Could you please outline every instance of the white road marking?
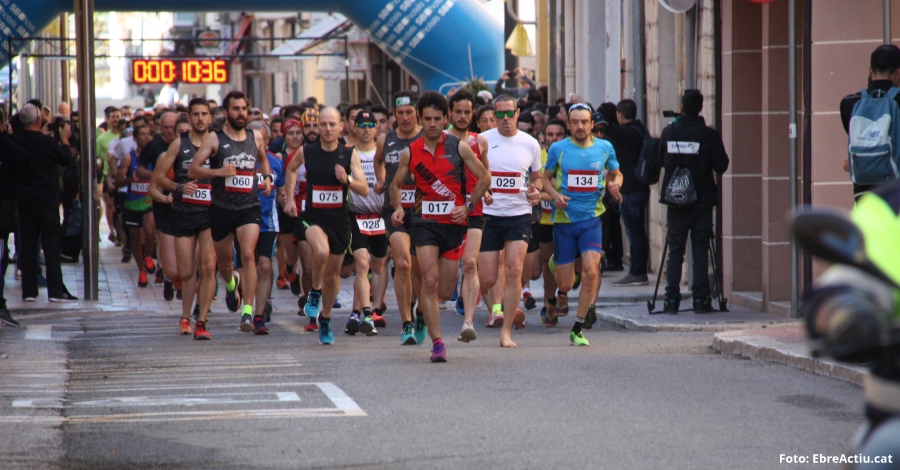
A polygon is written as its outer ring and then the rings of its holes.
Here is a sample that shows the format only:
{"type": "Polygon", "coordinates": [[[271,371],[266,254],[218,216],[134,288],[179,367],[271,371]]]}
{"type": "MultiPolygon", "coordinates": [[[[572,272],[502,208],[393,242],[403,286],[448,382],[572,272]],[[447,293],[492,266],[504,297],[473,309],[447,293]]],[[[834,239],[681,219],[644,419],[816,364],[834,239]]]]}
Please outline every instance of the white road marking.
{"type": "Polygon", "coordinates": [[[319,387],[326,396],[334,403],[337,408],[342,410],[349,416],[366,416],[367,414],[344,392],[338,387],[332,383],[316,383],[315,385],[319,387]]]}
{"type": "Polygon", "coordinates": [[[294,392],[276,392],[279,401],[287,401],[296,402],[300,401],[300,397],[294,392]]]}
{"type": "Polygon", "coordinates": [[[27,340],[52,340],[52,325],[31,325],[26,328],[24,339],[27,340]]]}

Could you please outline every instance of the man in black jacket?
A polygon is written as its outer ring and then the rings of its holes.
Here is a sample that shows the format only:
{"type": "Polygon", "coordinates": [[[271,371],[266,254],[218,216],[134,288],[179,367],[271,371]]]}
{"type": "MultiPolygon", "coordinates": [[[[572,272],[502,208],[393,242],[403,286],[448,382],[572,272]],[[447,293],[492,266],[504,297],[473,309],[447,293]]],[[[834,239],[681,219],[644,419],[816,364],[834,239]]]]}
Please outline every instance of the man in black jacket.
{"type": "Polygon", "coordinates": [[[29,103],[17,114],[25,130],[15,135],[16,140],[30,154],[26,164],[16,168],[16,193],[21,235],[19,260],[22,273],[22,296],[25,301],[35,301],[38,294],[37,275],[37,243],[40,236],[46,264],[49,301],[61,302],[78,300],[64,287],[61,269],[60,246],[61,230],[59,216],[59,194],[57,166],[69,166],[72,162],[72,155],[68,144],[71,131],[68,127],[61,135],[62,146],[54,138],[41,133],[41,111],[29,103]]]}
{"type": "Polygon", "coordinates": [[[664,306],[664,313],[676,314],[680,305],[680,284],[688,231],[691,237],[693,261],[693,308],[696,313],[712,313],[707,270],[709,246],[713,231],[713,208],[718,202],[718,193],[713,171],[720,174],[728,170],[729,160],[719,133],[705,124],[705,120],[699,114],[703,106],[703,97],[699,90],[688,89],[682,97],[682,116],[665,128],[660,136],[660,165],[666,169],[662,185],[663,193],[672,179],[672,175],[679,166],[688,167],[692,176],[698,200],[690,205],[669,205],[667,242],[670,251],[666,267],[667,282],[664,306]]]}
{"type": "Polygon", "coordinates": [[[606,134],[618,143],[617,155],[620,165],[620,170],[624,178],[624,183],[620,189],[623,199],[620,208],[621,219],[629,242],[631,264],[628,274],[622,279],[613,283],[614,286],[639,286],[648,284],[647,269],[649,258],[649,241],[645,226],[646,216],[650,192],[650,187],[636,178],[634,170],[637,166],[643,145],[644,137],[647,133],[646,127],[636,116],[637,112],[636,103],[630,99],[624,99],[617,104],[616,120],[609,125],[606,134]]]}
{"type": "Polygon", "coordinates": [[[19,326],[18,322],[12,318],[3,295],[5,274],[10,260],[8,246],[8,235],[15,231],[18,225],[18,220],[16,206],[16,168],[27,164],[28,154],[10,138],[4,110],[0,107],[0,322],[9,326],[19,326]]]}

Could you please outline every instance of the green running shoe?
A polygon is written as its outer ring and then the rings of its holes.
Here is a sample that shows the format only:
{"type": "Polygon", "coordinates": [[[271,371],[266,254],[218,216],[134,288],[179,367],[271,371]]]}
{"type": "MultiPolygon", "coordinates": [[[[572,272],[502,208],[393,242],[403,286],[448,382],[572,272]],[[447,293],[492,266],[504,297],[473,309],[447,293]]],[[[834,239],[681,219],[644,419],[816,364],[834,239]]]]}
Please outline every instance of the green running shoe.
{"type": "Polygon", "coordinates": [[[583,332],[574,333],[576,332],[570,332],[570,341],[577,346],[588,346],[589,344],[588,340],[584,337],[583,332]]]}

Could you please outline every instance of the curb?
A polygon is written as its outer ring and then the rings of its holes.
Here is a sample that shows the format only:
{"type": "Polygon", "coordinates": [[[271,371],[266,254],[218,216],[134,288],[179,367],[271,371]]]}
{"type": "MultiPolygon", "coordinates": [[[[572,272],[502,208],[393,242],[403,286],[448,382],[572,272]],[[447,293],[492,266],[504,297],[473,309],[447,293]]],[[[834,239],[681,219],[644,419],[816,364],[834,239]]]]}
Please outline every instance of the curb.
{"type": "Polygon", "coordinates": [[[749,334],[745,331],[729,331],[715,334],[712,347],[723,354],[744,357],[774,363],[792,366],[805,371],[862,386],[863,378],[866,372],[863,368],[847,365],[824,359],[811,357],[806,344],[792,344],[759,335],[749,334]]]}
{"type": "Polygon", "coordinates": [[[746,322],[742,321],[736,322],[683,323],[664,323],[651,321],[637,320],[631,317],[614,313],[602,312],[597,312],[598,319],[621,326],[629,330],[648,332],[725,332],[737,330],[746,330],[749,328],[757,328],[769,325],[771,322],[767,321],[763,322],[746,322]]]}

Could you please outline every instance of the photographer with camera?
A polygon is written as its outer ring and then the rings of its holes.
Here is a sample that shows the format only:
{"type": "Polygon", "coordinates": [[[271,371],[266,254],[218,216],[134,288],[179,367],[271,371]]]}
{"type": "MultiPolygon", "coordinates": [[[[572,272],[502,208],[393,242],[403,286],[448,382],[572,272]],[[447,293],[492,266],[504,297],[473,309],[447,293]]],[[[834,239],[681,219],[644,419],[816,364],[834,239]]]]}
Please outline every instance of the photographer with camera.
{"type": "Polygon", "coordinates": [[[511,96],[517,100],[528,97],[529,92],[537,91],[537,85],[529,76],[527,69],[517,68],[510,73],[510,71],[504,71],[503,75],[496,81],[494,92],[494,96],[507,95],[511,96]],[[511,79],[517,80],[519,87],[515,88],[504,88],[503,83],[511,79]]]}
{"type": "Polygon", "coordinates": [[[18,322],[12,318],[3,295],[5,274],[10,261],[8,246],[9,234],[14,232],[18,225],[18,213],[16,205],[16,169],[28,166],[28,153],[13,140],[10,135],[10,127],[7,122],[5,108],[0,106],[0,322],[8,326],[19,326],[18,322]]]}

